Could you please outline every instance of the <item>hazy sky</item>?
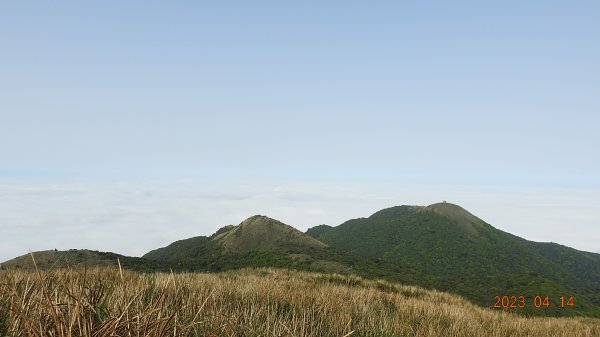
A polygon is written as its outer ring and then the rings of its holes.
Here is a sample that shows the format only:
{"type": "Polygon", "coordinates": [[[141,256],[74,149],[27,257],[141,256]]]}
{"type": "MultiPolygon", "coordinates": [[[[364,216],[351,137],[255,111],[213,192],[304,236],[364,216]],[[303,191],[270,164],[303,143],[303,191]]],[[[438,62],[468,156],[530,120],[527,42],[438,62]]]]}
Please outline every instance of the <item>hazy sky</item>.
{"type": "Polygon", "coordinates": [[[278,215],[297,227],[345,220],[397,204],[455,201],[505,231],[517,225],[528,239],[555,241],[582,249],[600,251],[600,221],[600,28],[599,1],[378,1],[316,1],[312,2],[250,1],[206,3],[135,1],[59,1],[47,2],[17,1],[0,4],[0,260],[42,247],[66,247],[76,232],[81,244],[135,254],[192,234],[209,234],[219,226],[258,213],[278,215]],[[300,203],[276,193],[278,188],[311,197],[300,203]],[[162,233],[141,230],[145,225],[166,228],[162,233]],[[311,209],[321,212],[323,218],[306,216],[311,209]],[[115,237],[137,238],[128,243],[115,237]],[[195,204],[195,194],[206,196],[195,204]],[[102,237],[111,245],[100,245],[102,237]]]}

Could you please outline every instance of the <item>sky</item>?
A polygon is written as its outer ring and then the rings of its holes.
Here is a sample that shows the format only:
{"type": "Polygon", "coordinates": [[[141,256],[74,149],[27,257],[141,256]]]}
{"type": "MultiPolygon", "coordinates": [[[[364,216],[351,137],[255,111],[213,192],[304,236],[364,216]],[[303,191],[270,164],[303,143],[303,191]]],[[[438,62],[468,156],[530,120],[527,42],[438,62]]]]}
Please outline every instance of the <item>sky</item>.
{"type": "Polygon", "coordinates": [[[459,204],[498,228],[537,241],[550,241],[600,253],[600,136],[597,131],[600,120],[600,4],[596,1],[420,1],[308,1],[297,3],[276,1],[164,2],[145,1],[53,2],[18,1],[0,3],[0,261],[39,249],[93,248],[137,255],[177,239],[208,234],[228,223],[236,224],[252,214],[273,215],[302,230],[320,223],[335,225],[397,204],[425,204],[445,200],[459,204]]]}

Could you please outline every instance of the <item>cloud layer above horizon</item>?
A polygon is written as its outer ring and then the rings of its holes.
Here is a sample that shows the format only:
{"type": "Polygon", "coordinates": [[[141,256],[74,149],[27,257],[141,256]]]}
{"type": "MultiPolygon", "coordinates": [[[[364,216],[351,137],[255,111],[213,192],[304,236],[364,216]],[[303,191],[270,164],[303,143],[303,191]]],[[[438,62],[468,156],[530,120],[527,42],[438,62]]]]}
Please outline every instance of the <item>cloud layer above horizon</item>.
{"type": "Polygon", "coordinates": [[[600,221],[600,190],[482,186],[448,186],[397,184],[291,183],[226,183],[191,181],[167,182],[29,182],[6,178],[0,181],[0,262],[36,250],[83,248],[138,256],[178,240],[200,235],[209,235],[224,225],[235,224],[254,214],[263,214],[280,220],[303,231],[318,224],[338,225],[349,219],[368,216],[381,209],[402,204],[425,205],[445,200],[458,204],[497,228],[534,241],[550,241],[587,251],[600,252],[600,229],[597,225],[600,221]]]}

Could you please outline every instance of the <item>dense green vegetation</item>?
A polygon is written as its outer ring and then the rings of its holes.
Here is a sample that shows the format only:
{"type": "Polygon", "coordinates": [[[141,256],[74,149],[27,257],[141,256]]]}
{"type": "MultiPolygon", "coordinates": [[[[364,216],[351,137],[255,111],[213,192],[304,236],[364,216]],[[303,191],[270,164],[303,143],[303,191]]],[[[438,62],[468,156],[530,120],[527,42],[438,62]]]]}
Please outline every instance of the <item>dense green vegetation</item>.
{"type": "Polygon", "coordinates": [[[554,307],[519,311],[527,314],[561,316],[582,314],[599,316],[600,260],[598,254],[586,253],[553,244],[534,243],[496,229],[455,205],[440,204],[428,207],[399,206],[380,211],[367,218],[355,219],[323,232],[318,238],[329,245],[362,256],[380,260],[410,270],[416,283],[420,285],[460,294],[481,305],[488,306],[493,304],[495,296],[523,296],[531,303],[536,296],[548,296],[554,307]],[[560,308],[559,296],[576,296],[577,305],[572,309],[560,308]]]}
{"type": "Polygon", "coordinates": [[[324,225],[320,225],[307,229],[306,234],[312,237],[317,239],[325,233],[333,228],[334,227],[330,226],[323,224],[324,225]]]}

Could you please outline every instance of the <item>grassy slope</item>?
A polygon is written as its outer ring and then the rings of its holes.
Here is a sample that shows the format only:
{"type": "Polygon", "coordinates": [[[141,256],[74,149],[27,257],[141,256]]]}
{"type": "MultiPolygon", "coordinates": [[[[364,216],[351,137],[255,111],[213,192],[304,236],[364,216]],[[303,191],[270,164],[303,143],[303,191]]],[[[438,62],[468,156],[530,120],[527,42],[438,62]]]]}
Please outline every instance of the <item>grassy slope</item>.
{"type": "Polygon", "coordinates": [[[141,274],[127,271],[122,276],[117,269],[98,269],[88,271],[87,277],[76,271],[41,272],[41,280],[35,273],[14,271],[0,273],[0,335],[93,335],[97,337],[135,335],[160,336],[277,336],[332,337],[348,336],[375,337],[407,336],[416,337],[450,336],[459,337],[486,336],[535,336],[592,337],[600,335],[600,320],[577,318],[527,318],[477,307],[459,297],[445,293],[380,281],[369,281],[358,277],[268,269],[246,270],[216,274],[141,274]],[[60,310],[53,310],[58,302],[60,310]]]}
{"type": "Polygon", "coordinates": [[[600,265],[594,256],[584,259],[577,253],[533,243],[494,228],[455,205],[438,204],[427,208],[408,206],[395,207],[375,213],[371,217],[351,220],[323,233],[319,238],[327,244],[357,254],[401,266],[409,270],[417,284],[458,293],[481,305],[489,306],[496,295],[523,295],[531,299],[538,295],[551,297],[556,302],[561,295],[577,296],[577,304],[575,310],[565,310],[556,306],[542,311],[530,309],[529,314],[559,315],[574,315],[579,314],[600,316],[600,310],[597,304],[597,288],[600,281],[596,272],[583,273],[584,269],[600,270],[600,265]],[[560,260],[555,256],[564,254],[564,260],[560,260]],[[566,261],[571,262],[571,267],[566,266],[566,261]]]}

